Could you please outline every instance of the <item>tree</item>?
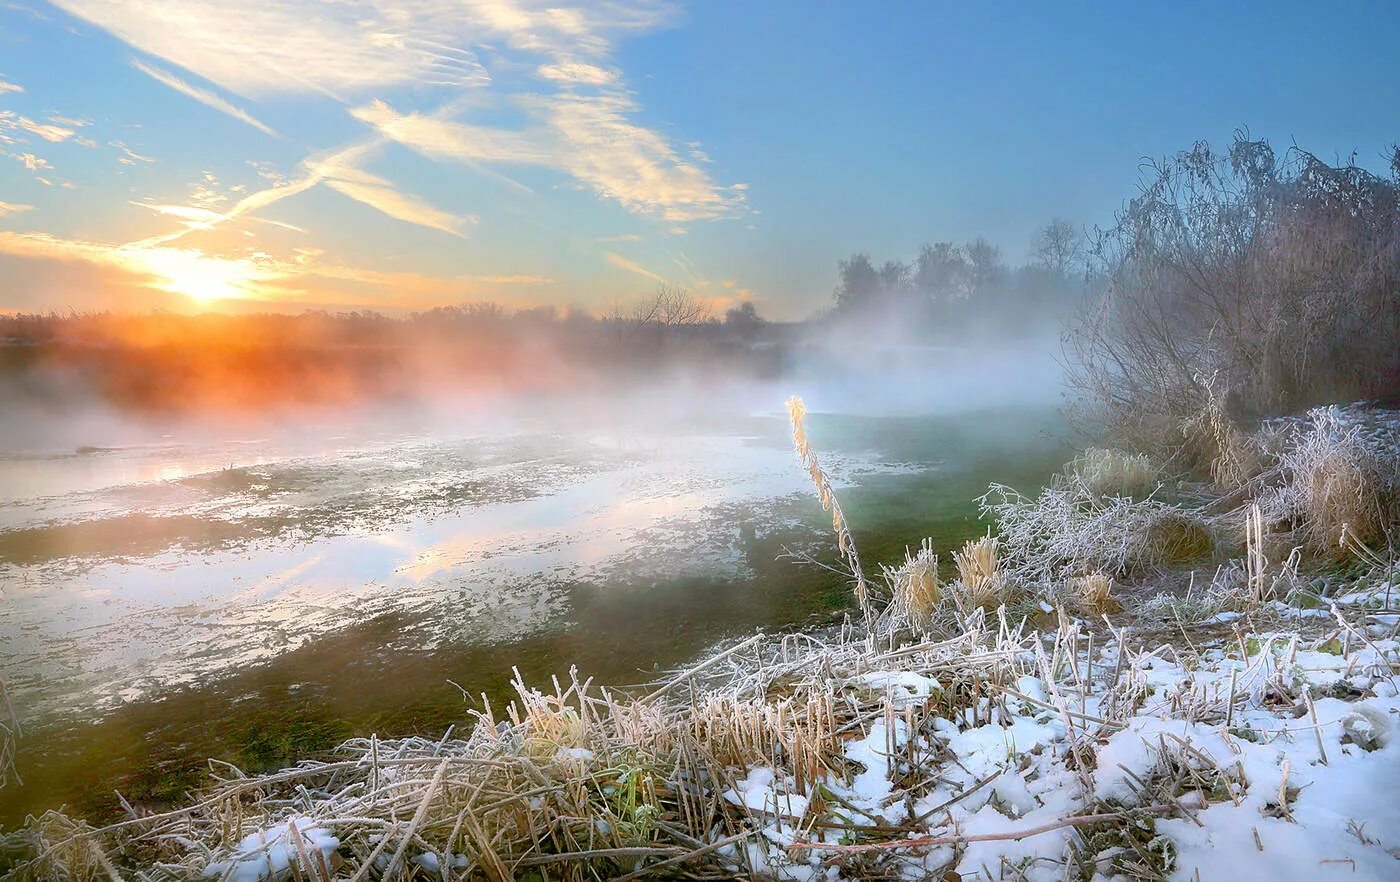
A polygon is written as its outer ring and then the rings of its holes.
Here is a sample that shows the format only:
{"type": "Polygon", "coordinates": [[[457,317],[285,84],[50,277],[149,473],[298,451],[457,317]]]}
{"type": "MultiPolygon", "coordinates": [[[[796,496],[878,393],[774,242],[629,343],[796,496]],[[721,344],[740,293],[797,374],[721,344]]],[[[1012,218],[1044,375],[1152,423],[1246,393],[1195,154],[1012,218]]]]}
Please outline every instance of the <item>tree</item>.
{"type": "Polygon", "coordinates": [[[755,331],[765,323],[763,318],[759,316],[753,302],[745,301],[728,309],[725,314],[725,326],[743,335],[748,335],[755,331]]]}
{"type": "Polygon", "coordinates": [[[931,302],[946,303],[965,295],[970,271],[968,261],[962,250],[952,242],[939,242],[922,246],[916,260],[912,277],[912,287],[931,302]]]}
{"type": "Polygon", "coordinates": [[[839,261],[839,281],[835,291],[835,300],[838,311],[848,312],[861,310],[871,305],[877,300],[881,290],[881,280],[868,255],[863,253],[855,253],[848,259],[839,261]]]}
{"type": "Polygon", "coordinates": [[[879,269],[879,278],[881,293],[888,299],[895,299],[909,287],[911,276],[911,272],[909,266],[901,261],[888,261],[879,269]]]}
{"type": "Polygon", "coordinates": [[[639,326],[654,324],[662,329],[701,324],[708,318],[710,307],[688,290],[677,286],[660,284],[654,297],[636,306],[633,311],[633,321],[639,326]]]}
{"type": "Polygon", "coordinates": [[[1002,282],[1006,274],[1006,266],[1002,261],[1000,249],[983,238],[979,237],[966,245],[964,250],[966,254],[968,265],[968,290],[970,296],[982,296],[1002,282]]]}
{"type": "Polygon", "coordinates": [[[1056,218],[1040,229],[1034,234],[1031,247],[1033,264],[1038,267],[1063,279],[1068,279],[1083,256],[1080,233],[1068,220],[1056,218]]]}

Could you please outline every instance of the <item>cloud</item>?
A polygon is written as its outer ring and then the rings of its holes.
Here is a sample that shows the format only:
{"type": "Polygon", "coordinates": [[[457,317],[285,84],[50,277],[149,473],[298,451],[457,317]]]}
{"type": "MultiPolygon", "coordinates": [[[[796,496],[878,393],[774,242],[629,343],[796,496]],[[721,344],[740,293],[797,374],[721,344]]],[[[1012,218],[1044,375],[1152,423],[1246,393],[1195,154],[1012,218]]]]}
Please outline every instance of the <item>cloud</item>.
{"type": "Polygon", "coordinates": [[[490,80],[468,45],[468,37],[478,30],[473,9],[484,3],[446,0],[309,0],[299,3],[271,3],[248,0],[55,0],[57,6],[107,31],[149,56],[159,58],[243,96],[312,92],[343,94],[396,85],[481,85],[490,80]]]}
{"type": "Polygon", "coordinates": [[[174,217],[205,228],[222,220],[223,216],[219,212],[203,207],[162,204],[156,204],[133,200],[130,204],[148,209],[158,214],[174,217]]]}
{"type": "MultiPolygon", "coordinates": [[[[137,244],[152,246],[175,241],[194,229],[207,230],[252,213],[323,184],[386,215],[396,219],[460,236],[462,228],[477,221],[473,215],[460,216],[435,208],[419,198],[399,192],[389,181],[361,170],[360,165],[379,145],[377,141],[355,143],[311,156],[301,162],[301,176],[244,196],[225,212],[218,213],[194,226],[187,226],[174,232],[149,238],[137,244]]],[[[299,231],[297,227],[282,225],[299,231]]]]}
{"type": "Polygon", "coordinates": [[[232,258],[208,255],[196,249],[188,249],[115,245],[82,240],[72,240],[34,232],[20,233],[0,232],[0,252],[21,257],[84,262],[117,269],[136,276],[142,285],[160,290],[183,294],[198,300],[259,296],[265,283],[277,280],[285,275],[274,264],[248,257],[232,258]]]}
{"type": "MultiPolygon", "coordinates": [[[[205,230],[212,229],[224,220],[224,215],[217,211],[205,207],[155,203],[133,200],[129,204],[147,209],[161,215],[179,218],[190,230],[205,230]]],[[[251,220],[300,233],[306,233],[305,229],[292,224],[265,218],[248,217],[251,220]]]]}
{"type": "Polygon", "coordinates": [[[638,109],[634,101],[620,91],[596,95],[561,94],[524,96],[521,101],[541,123],[531,130],[518,131],[464,123],[413,113],[400,113],[382,100],[350,112],[383,135],[431,158],[474,163],[545,166],[561,172],[637,213],[653,215],[673,223],[734,217],[742,211],[745,201],[745,185],[719,186],[699,164],[680,155],[661,134],[630,122],[628,116],[638,109]]]}
{"type": "Polygon", "coordinates": [[[64,141],[76,134],[73,129],[63,126],[38,122],[11,111],[0,111],[0,130],[7,130],[13,132],[25,132],[39,137],[49,142],[56,143],[64,141]]]}
{"type": "Polygon", "coordinates": [[[0,94],[12,93],[21,93],[25,91],[23,87],[17,84],[0,79],[0,94]]]}
{"type": "Polygon", "coordinates": [[[446,121],[438,117],[414,113],[400,114],[384,101],[376,100],[370,104],[350,111],[353,117],[374,128],[385,137],[405,145],[430,158],[523,165],[553,165],[556,161],[553,152],[531,135],[504,129],[446,121]]]}
{"type": "Polygon", "coordinates": [[[161,83],[207,106],[244,123],[272,137],[280,137],[276,131],[253,117],[242,109],[210,91],[197,87],[168,72],[137,59],[131,59],[131,66],[161,83]]]}
{"type": "Polygon", "coordinates": [[[625,242],[638,242],[643,241],[643,237],[638,234],[621,234],[616,235],[597,237],[594,241],[601,244],[625,242]]]}
{"type": "Polygon", "coordinates": [[[630,122],[627,116],[638,109],[633,99],[621,92],[598,95],[562,94],[533,102],[561,143],[563,165],[571,175],[632,210],[658,215],[671,223],[735,217],[745,202],[745,186],[720,187],[702,167],[681,157],[661,134],[630,122]]]}
{"type": "Polygon", "coordinates": [[[565,61],[542,65],[537,68],[537,74],[544,79],[565,84],[576,85],[602,86],[617,83],[620,78],[618,72],[587,63],[565,61]]]}
{"type": "Polygon", "coordinates": [[[11,203],[0,201],[0,217],[12,214],[16,214],[33,210],[35,206],[27,204],[11,203]]]}
{"type": "Polygon", "coordinates": [[[604,251],[603,254],[606,261],[611,264],[627,271],[662,284],[666,284],[666,279],[629,259],[610,251],[604,251]]]}
{"type": "Polygon", "coordinates": [[[24,164],[26,168],[32,171],[38,171],[44,169],[53,169],[48,161],[32,153],[23,153],[13,152],[8,155],[24,164]]]}
{"type": "Polygon", "coordinates": [[[461,217],[435,208],[416,197],[399,192],[384,179],[363,172],[353,177],[328,178],[325,182],[327,186],[355,200],[372,207],[388,216],[410,223],[460,236],[464,225],[477,222],[474,216],[461,217]]]}

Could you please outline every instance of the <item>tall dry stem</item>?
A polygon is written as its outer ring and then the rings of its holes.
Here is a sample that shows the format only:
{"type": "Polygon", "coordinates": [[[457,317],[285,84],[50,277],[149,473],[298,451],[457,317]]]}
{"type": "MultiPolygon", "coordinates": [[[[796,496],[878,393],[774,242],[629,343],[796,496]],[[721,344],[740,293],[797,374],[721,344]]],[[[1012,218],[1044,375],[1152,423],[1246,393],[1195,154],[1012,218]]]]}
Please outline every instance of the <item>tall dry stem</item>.
{"type": "Polygon", "coordinates": [[[823,509],[831,514],[833,530],[836,536],[840,553],[850,570],[854,580],[854,591],[868,631],[873,628],[874,613],[868,588],[854,540],[842,509],[832,487],[830,477],[821,466],[816,453],[811,447],[807,438],[804,424],[806,412],[805,404],[799,396],[788,398],[787,406],[792,427],[795,448],[803,465],[807,470],[817,491],[823,509]]]}

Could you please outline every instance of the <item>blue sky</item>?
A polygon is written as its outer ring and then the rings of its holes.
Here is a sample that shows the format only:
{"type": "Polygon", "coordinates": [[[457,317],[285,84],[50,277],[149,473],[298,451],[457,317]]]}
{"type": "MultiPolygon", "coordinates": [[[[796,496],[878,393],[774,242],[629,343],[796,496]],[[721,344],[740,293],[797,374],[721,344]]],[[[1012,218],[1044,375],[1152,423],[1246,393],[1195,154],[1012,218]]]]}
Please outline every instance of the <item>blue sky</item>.
{"type": "Polygon", "coordinates": [[[1288,4],[667,3],[637,0],[567,6],[507,0],[355,0],[345,3],[250,0],[22,0],[0,4],[0,296],[0,308],[412,308],[479,299],[604,309],[645,296],[660,281],[686,286],[720,307],[749,298],[774,317],[802,316],[828,302],[837,259],[859,249],[881,259],[912,256],[921,242],[986,236],[1019,261],[1035,228],[1056,215],[1085,226],[1105,222],[1136,185],[1141,159],[1185,148],[1200,137],[1223,143],[1241,125],[1283,147],[1295,142],[1328,158],[1351,153],[1373,168],[1400,131],[1400,9],[1393,3],[1288,4]]]}

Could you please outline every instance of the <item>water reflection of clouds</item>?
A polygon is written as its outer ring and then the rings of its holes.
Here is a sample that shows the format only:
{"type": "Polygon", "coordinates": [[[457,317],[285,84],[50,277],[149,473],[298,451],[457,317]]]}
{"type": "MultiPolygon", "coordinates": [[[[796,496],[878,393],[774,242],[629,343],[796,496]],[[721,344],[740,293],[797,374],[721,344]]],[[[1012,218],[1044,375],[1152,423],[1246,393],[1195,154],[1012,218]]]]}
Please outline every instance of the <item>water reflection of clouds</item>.
{"type": "MultiPolygon", "coordinates": [[[[688,556],[703,555],[706,568],[742,566],[732,545],[732,524],[716,514],[722,507],[780,498],[806,489],[788,451],[730,436],[635,438],[610,445],[627,456],[597,455],[598,444],[554,435],[511,438],[509,447],[415,441],[405,450],[382,444],[353,455],[284,461],[267,468],[275,485],[281,468],[309,486],[273,503],[238,486],[207,482],[209,498],[190,506],[188,481],[143,488],[146,509],[162,512],[162,494],[205,516],[225,516],[231,508],[264,512],[268,506],[322,528],[198,553],[176,548],[138,559],[97,561],[78,574],[58,565],[0,565],[0,581],[27,585],[0,609],[0,629],[25,636],[0,649],[0,670],[29,714],[56,707],[79,711],[139,698],[271,659],[333,633],[390,613],[403,625],[399,638],[418,650],[453,642],[508,642],[567,622],[570,583],[613,577],[638,560],[680,569],[688,556]],[[354,508],[360,520],[340,520],[344,506],[354,508]],[[394,467],[409,460],[420,465],[410,471],[394,467]]],[[[838,472],[880,467],[873,457],[831,460],[838,472]]]]}

